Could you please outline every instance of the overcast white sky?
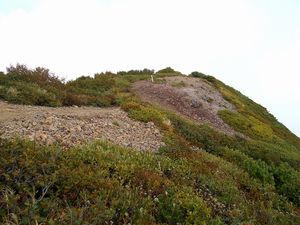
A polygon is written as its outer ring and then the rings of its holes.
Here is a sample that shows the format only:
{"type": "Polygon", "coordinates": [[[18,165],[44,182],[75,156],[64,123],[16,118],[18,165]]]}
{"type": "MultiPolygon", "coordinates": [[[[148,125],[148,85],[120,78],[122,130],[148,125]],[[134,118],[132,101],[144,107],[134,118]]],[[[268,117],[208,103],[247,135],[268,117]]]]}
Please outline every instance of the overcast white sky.
{"type": "Polygon", "coordinates": [[[212,75],[237,89],[264,106],[291,130],[300,136],[300,94],[299,90],[300,80],[300,0],[154,0],[0,0],[0,70],[4,71],[9,64],[22,63],[30,67],[43,66],[48,68],[57,75],[69,79],[82,75],[92,75],[97,72],[148,68],[156,70],[169,66],[187,74],[195,70],[212,75]]]}

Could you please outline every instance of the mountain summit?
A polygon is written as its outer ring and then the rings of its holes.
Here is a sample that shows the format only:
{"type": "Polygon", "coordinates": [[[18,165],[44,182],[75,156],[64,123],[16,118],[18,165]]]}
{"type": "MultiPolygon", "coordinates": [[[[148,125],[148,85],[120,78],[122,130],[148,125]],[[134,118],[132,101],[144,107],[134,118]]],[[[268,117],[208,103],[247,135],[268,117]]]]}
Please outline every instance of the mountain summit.
{"type": "Polygon", "coordinates": [[[197,72],[185,75],[169,67],[156,72],[150,69],[99,73],[92,76],[83,76],[71,81],[65,82],[45,68],[30,69],[20,64],[8,68],[6,72],[0,72],[0,188],[0,222],[6,224],[227,224],[300,224],[300,139],[290,131],[262,106],[212,76],[197,72]]]}

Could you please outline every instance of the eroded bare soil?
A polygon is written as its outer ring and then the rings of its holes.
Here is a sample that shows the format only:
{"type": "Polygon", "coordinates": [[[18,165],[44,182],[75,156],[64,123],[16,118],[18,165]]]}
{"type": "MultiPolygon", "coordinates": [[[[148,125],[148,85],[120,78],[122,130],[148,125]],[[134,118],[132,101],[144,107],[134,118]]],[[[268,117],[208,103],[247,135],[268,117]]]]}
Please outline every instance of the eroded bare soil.
{"type": "Polygon", "coordinates": [[[221,131],[230,135],[236,134],[236,132],[225,123],[223,121],[217,114],[219,110],[227,109],[228,110],[235,111],[235,107],[223,98],[219,92],[206,81],[198,78],[187,77],[183,76],[177,76],[173,77],[167,77],[162,80],[162,83],[152,83],[149,81],[141,81],[134,83],[132,88],[134,92],[140,96],[143,101],[154,103],[172,110],[197,122],[205,123],[221,131]]]}
{"type": "Polygon", "coordinates": [[[130,119],[125,112],[118,108],[75,107],[66,107],[56,108],[33,106],[14,105],[0,101],[0,135],[3,139],[17,136],[34,140],[44,144],[58,143],[66,147],[68,147],[90,141],[97,140],[106,140],[125,147],[130,147],[139,150],[157,150],[160,146],[165,144],[162,141],[162,136],[153,123],[143,123],[130,119]]]}

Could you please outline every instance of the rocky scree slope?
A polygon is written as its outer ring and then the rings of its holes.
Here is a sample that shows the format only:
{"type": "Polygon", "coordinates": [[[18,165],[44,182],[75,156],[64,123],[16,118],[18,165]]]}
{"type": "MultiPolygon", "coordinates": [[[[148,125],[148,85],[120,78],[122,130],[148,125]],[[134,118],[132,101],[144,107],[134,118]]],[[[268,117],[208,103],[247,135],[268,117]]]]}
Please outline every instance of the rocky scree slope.
{"type": "Polygon", "coordinates": [[[69,147],[86,142],[98,140],[108,141],[121,146],[126,147],[133,148],[137,150],[158,150],[159,147],[165,145],[162,141],[162,135],[152,122],[146,123],[135,121],[129,118],[126,113],[119,108],[74,107],[66,107],[56,108],[36,106],[27,106],[10,104],[0,101],[0,133],[2,138],[9,138],[17,136],[44,144],[50,145],[54,143],[58,143],[65,147],[69,147]]]}
{"type": "Polygon", "coordinates": [[[140,81],[133,84],[133,91],[140,96],[142,100],[151,103],[157,104],[163,107],[170,109],[183,116],[185,116],[199,123],[204,123],[220,131],[230,135],[242,135],[234,130],[224,122],[218,115],[218,111],[226,109],[235,112],[235,106],[225,100],[219,92],[205,80],[186,76],[173,76],[173,77],[160,78],[159,82],[153,83],[149,81],[140,81]]]}

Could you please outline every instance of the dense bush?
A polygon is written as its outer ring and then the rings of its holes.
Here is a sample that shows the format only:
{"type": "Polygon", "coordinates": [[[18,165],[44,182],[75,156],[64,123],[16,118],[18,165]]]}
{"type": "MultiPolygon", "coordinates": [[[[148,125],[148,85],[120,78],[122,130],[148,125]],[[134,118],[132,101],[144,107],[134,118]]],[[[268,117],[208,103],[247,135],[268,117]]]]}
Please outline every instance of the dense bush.
{"type": "Polygon", "coordinates": [[[146,69],[146,68],[142,70],[137,70],[121,71],[117,72],[117,75],[149,75],[154,74],[154,70],[146,69]]]}
{"type": "Polygon", "coordinates": [[[236,113],[228,110],[223,110],[218,112],[218,115],[228,124],[236,130],[242,133],[247,135],[249,137],[260,140],[272,141],[276,139],[276,137],[272,129],[269,125],[262,122],[256,118],[250,115],[246,116],[240,113],[236,113]]]}
{"type": "Polygon", "coordinates": [[[121,148],[103,143],[89,144],[82,147],[76,147],[64,152],[59,146],[41,147],[33,143],[21,141],[6,141],[0,140],[0,177],[1,183],[0,206],[0,222],[7,224],[38,224],[42,223],[55,224],[147,224],[226,224],[272,224],[297,224],[297,211],[279,196],[267,189],[263,189],[246,174],[231,164],[204,152],[191,152],[187,155],[178,155],[171,152],[159,155],[143,152],[139,152],[121,148]],[[214,196],[215,204],[206,193],[210,189],[210,195],[214,196]],[[217,210],[220,204],[225,206],[223,210],[217,210]]]}
{"type": "Polygon", "coordinates": [[[133,118],[140,121],[145,122],[154,122],[157,124],[162,124],[165,119],[163,114],[159,111],[151,107],[143,106],[142,106],[136,110],[131,108],[129,115],[133,118]]]}
{"type": "Polygon", "coordinates": [[[38,67],[33,70],[28,69],[25,65],[23,65],[17,64],[15,67],[13,66],[8,67],[6,75],[9,80],[16,81],[23,81],[29,83],[36,83],[36,84],[45,88],[48,87],[62,88],[63,86],[63,81],[53,74],[47,69],[46,68],[38,67]]]}
{"type": "Polygon", "coordinates": [[[243,169],[251,176],[260,180],[263,184],[267,184],[268,183],[274,185],[274,179],[272,171],[272,167],[270,166],[260,159],[256,160],[237,150],[235,150],[225,147],[221,147],[223,148],[219,148],[219,152],[218,152],[220,156],[228,161],[233,163],[239,166],[243,169]]]}
{"type": "Polygon", "coordinates": [[[165,68],[160,70],[155,73],[160,74],[176,74],[174,75],[178,74],[176,75],[182,74],[180,72],[176,71],[172,68],[171,67],[167,67],[165,68]]]}
{"type": "Polygon", "coordinates": [[[280,194],[282,194],[286,196],[289,200],[293,202],[297,205],[300,206],[300,181],[299,179],[300,173],[291,168],[288,164],[284,163],[283,163],[278,166],[274,167],[273,170],[276,188],[280,194]]]}
{"type": "Polygon", "coordinates": [[[7,69],[7,73],[0,73],[0,98],[13,103],[36,105],[53,106],[53,107],[65,105],[67,106],[76,105],[110,106],[115,105],[117,102],[116,98],[119,92],[128,92],[130,84],[135,81],[143,79],[149,79],[149,74],[153,74],[154,71],[146,69],[140,71],[136,70],[129,71],[125,73],[115,74],[109,72],[97,74],[93,77],[83,76],[69,82],[65,82],[48,71],[50,70],[43,68],[29,69],[24,65],[17,64],[15,67],[11,66],[7,69]]]}
{"type": "Polygon", "coordinates": [[[0,82],[2,82],[5,78],[5,73],[0,71],[0,82]]]}
{"type": "Polygon", "coordinates": [[[196,71],[195,71],[190,74],[189,75],[189,76],[201,78],[206,78],[204,77],[208,76],[200,72],[196,71]]]}
{"type": "MultiPolygon", "coordinates": [[[[158,214],[156,218],[160,221],[167,224],[179,224],[177,223],[184,224],[203,224],[209,219],[210,215],[210,211],[207,207],[204,201],[199,197],[194,195],[192,190],[188,190],[182,191],[180,192],[171,191],[166,195],[162,195],[158,200],[157,210],[158,214]]],[[[218,223],[221,224],[221,222],[218,223]]]]}
{"type": "Polygon", "coordinates": [[[21,104],[41,105],[50,106],[61,106],[64,95],[64,84],[62,80],[50,73],[48,69],[43,68],[39,67],[33,70],[28,69],[26,66],[17,64],[15,67],[11,66],[7,68],[7,73],[0,76],[0,98],[1,98],[10,102],[21,104]]]}
{"type": "Polygon", "coordinates": [[[215,152],[218,147],[223,146],[235,147],[237,143],[236,139],[232,137],[230,137],[222,133],[216,131],[212,128],[207,125],[201,125],[193,123],[174,114],[170,114],[169,117],[175,129],[187,140],[191,143],[196,145],[210,152],[215,152]]]}
{"type": "Polygon", "coordinates": [[[29,84],[18,81],[16,83],[15,81],[13,86],[0,86],[0,98],[1,98],[10,102],[20,104],[36,105],[53,106],[61,106],[61,96],[56,95],[52,92],[42,88],[38,85],[33,83],[34,84],[29,84]]]}
{"type": "Polygon", "coordinates": [[[104,92],[109,90],[113,87],[115,86],[115,81],[113,77],[114,76],[104,75],[95,75],[95,78],[87,77],[82,76],[73,81],[71,81],[66,84],[68,91],[73,92],[78,94],[95,95],[100,95],[104,92]]]}

